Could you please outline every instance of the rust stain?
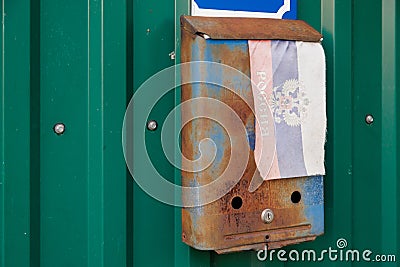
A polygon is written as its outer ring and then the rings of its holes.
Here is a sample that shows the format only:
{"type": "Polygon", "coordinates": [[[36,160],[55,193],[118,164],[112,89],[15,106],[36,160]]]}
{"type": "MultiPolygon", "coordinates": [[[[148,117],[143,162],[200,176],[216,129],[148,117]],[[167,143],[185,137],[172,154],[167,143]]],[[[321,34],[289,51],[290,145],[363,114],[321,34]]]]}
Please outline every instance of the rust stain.
{"type": "Polygon", "coordinates": [[[181,28],[192,35],[199,35],[206,34],[213,39],[268,39],[273,40],[275,39],[314,42],[320,42],[322,35],[305,22],[300,20],[286,20],[263,18],[241,18],[231,17],[219,18],[192,16],[181,16],[181,28]]]}

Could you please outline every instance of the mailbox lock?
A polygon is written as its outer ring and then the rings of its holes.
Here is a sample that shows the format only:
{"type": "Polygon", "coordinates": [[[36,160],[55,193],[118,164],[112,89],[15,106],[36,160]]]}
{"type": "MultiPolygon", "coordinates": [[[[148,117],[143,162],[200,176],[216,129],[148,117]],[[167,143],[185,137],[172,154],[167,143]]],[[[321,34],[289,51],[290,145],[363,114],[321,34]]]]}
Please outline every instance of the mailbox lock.
{"type": "Polygon", "coordinates": [[[274,218],[274,215],[272,210],[270,209],[266,209],[262,211],[261,218],[263,222],[268,224],[272,222],[274,218]]]}

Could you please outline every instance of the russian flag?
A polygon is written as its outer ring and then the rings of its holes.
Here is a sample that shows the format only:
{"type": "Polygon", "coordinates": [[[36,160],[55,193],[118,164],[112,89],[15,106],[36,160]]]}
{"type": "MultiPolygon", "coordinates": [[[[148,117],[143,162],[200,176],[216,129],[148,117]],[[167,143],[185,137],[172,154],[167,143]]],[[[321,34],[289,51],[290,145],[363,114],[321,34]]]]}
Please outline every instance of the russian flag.
{"type": "Polygon", "coordinates": [[[295,41],[271,40],[248,40],[250,59],[251,75],[256,121],[256,137],[254,154],[258,170],[264,180],[273,179],[320,175],[325,175],[324,160],[324,150],[327,120],[326,115],[325,56],[321,43],[314,43],[295,41]],[[275,127],[274,131],[269,131],[267,127],[275,127]],[[266,114],[266,105],[270,115],[266,114]],[[269,117],[272,122],[265,119],[269,117]]]}

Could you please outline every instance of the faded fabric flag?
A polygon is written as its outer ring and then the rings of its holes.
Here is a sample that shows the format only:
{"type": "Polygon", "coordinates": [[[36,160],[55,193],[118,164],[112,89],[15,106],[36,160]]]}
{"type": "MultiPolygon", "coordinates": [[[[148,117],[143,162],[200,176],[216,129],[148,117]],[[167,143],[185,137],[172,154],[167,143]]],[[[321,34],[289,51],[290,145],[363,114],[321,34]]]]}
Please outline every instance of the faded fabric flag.
{"type": "Polygon", "coordinates": [[[325,57],[323,49],[320,43],[273,40],[248,40],[252,85],[256,117],[256,136],[254,153],[257,167],[263,180],[318,175],[325,175],[324,160],[324,150],[326,130],[326,112],[325,57]],[[263,115],[267,103],[269,107],[274,122],[264,122],[263,115]],[[275,134],[273,139],[268,135],[268,127],[275,127],[275,134]],[[276,150],[272,159],[266,158],[270,151],[276,150]]]}

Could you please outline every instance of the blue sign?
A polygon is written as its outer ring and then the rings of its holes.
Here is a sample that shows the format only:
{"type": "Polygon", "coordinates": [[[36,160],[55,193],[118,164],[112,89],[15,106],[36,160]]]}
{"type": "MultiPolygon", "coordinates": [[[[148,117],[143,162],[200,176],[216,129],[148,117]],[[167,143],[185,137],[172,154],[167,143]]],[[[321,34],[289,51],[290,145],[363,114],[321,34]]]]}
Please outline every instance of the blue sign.
{"type": "Polygon", "coordinates": [[[274,18],[297,19],[297,0],[192,0],[192,15],[207,16],[226,17],[230,16],[237,17],[259,17],[274,18]]]}

